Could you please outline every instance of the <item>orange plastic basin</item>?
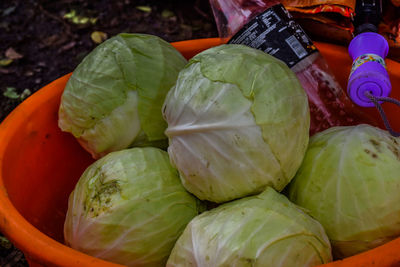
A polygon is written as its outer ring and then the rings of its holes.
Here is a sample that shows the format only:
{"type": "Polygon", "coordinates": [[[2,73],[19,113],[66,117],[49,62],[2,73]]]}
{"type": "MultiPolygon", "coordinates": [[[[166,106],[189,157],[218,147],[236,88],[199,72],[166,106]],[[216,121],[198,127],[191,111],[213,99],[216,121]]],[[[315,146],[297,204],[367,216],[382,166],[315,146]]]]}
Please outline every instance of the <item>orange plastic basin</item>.
{"type": "MultiPolygon", "coordinates": [[[[18,248],[22,250],[31,266],[120,266],[81,253],[63,245],[63,223],[65,218],[68,197],[84,169],[93,161],[88,153],[84,151],[70,134],[61,132],[57,125],[57,116],[60,97],[70,75],[66,75],[46,86],[34,94],[18,106],[0,125],[0,231],[10,239],[18,248]]],[[[386,267],[400,265],[400,238],[382,246],[364,253],[343,260],[330,263],[323,266],[345,266],[358,267],[375,266],[386,267]]],[[[317,46],[325,57],[344,88],[346,83],[351,64],[346,48],[328,44],[316,43],[317,46]]],[[[220,44],[219,39],[201,39],[172,43],[176,48],[180,50],[185,57],[190,58],[195,54],[207,48],[220,44]]],[[[400,64],[387,59],[387,64],[393,88],[391,96],[400,99],[400,64]]],[[[400,130],[400,116],[395,115],[399,108],[390,104],[383,104],[391,122],[395,129],[400,130]]],[[[374,109],[369,109],[370,114],[379,116],[374,109]]]]}

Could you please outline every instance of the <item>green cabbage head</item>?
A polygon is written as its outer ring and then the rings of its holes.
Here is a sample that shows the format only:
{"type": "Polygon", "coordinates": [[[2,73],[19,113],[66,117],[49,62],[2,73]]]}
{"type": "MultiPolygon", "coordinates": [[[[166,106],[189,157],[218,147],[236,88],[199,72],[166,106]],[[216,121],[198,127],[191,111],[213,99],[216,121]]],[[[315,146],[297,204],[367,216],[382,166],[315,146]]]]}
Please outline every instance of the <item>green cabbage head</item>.
{"type": "Polygon", "coordinates": [[[215,267],[230,266],[243,267],[247,266],[258,267],[316,266],[331,261],[331,249],[329,241],[320,223],[313,219],[297,206],[289,201],[284,195],[278,193],[270,187],[259,195],[244,198],[223,204],[194,218],[187,226],[175,245],[167,263],[167,267],[211,266],[215,267]]]}
{"type": "Polygon", "coordinates": [[[164,103],[163,113],[168,125],[166,133],[169,139],[168,153],[174,166],[178,169],[185,188],[201,199],[219,203],[262,192],[268,185],[280,191],[289,183],[300,165],[308,144],[310,119],[307,96],[294,73],[281,61],[261,51],[242,45],[227,44],[208,49],[193,57],[179,75],[176,84],[169,92],[164,103]]]}
{"type": "Polygon", "coordinates": [[[393,137],[386,131],[367,125],[363,124],[358,126],[334,127],[314,135],[310,140],[310,144],[303,162],[288,191],[290,199],[297,204],[309,210],[311,215],[323,225],[330,239],[335,257],[346,257],[373,248],[400,236],[400,139],[393,137]]]}
{"type": "Polygon", "coordinates": [[[86,169],[69,198],[68,209],[64,226],[64,235],[66,244],[75,249],[90,255],[113,262],[130,266],[164,266],[171,251],[176,241],[190,220],[196,216],[203,207],[199,200],[185,190],[180,181],[177,171],[171,167],[167,152],[157,148],[146,147],[126,149],[116,152],[112,152],[95,162],[86,169]]]}
{"type": "Polygon", "coordinates": [[[110,152],[134,146],[142,146],[151,145],[163,148],[167,147],[167,139],[164,133],[167,125],[162,116],[161,109],[167,93],[175,82],[179,71],[183,68],[187,61],[174,47],[157,36],[142,34],[133,34],[123,33],[109,39],[98,46],[90,53],[84,59],[74,71],[68,82],[62,95],[59,111],[59,127],[64,131],[72,133],[84,148],[91,153],[94,158],[98,158],[110,152]]]}

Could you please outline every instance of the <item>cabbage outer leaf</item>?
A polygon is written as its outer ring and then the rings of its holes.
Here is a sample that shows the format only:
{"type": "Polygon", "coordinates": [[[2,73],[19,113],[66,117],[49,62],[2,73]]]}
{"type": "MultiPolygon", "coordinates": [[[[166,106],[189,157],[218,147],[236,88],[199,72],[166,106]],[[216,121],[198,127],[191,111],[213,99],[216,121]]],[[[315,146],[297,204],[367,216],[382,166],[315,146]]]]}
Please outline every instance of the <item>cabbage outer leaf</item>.
{"type": "Polygon", "coordinates": [[[267,188],[264,192],[258,195],[229,202],[195,217],[188,225],[176,243],[168,260],[167,267],[200,266],[211,266],[215,267],[228,266],[278,267],[282,266],[314,266],[332,261],[329,241],[321,225],[282,195],[278,193],[271,188],[267,188]]]}
{"type": "Polygon", "coordinates": [[[72,133],[79,141],[85,149],[91,153],[94,158],[98,158],[110,152],[133,146],[155,145],[164,148],[168,145],[164,131],[168,127],[162,116],[161,110],[166,94],[175,83],[178,73],[188,61],[171,45],[158,37],[144,34],[119,34],[101,44],[85,57],[75,70],[69,80],[63,93],[59,110],[59,127],[64,131],[72,133]]]}
{"type": "Polygon", "coordinates": [[[260,192],[270,185],[280,192],[293,177],[301,162],[308,144],[309,112],[307,97],[297,78],[284,63],[258,50],[239,45],[223,45],[206,50],[192,58],[187,66],[180,73],[176,84],[167,95],[163,110],[168,127],[165,133],[169,138],[168,152],[173,165],[179,170],[184,187],[199,198],[215,202],[223,202],[260,192]]]}
{"type": "Polygon", "coordinates": [[[331,240],[335,255],[339,257],[347,257],[378,246],[400,236],[400,139],[393,137],[386,131],[364,124],[356,126],[333,127],[315,135],[310,140],[310,144],[303,162],[288,190],[290,199],[297,204],[309,210],[311,215],[321,222],[331,240]]]}
{"type": "Polygon", "coordinates": [[[94,163],[86,169],[70,196],[64,229],[64,235],[66,243],[73,248],[90,255],[110,261],[130,266],[165,266],[166,261],[176,241],[190,220],[198,214],[203,207],[201,203],[184,189],[180,182],[177,171],[170,166],[167,152],[151,147],[144,148],[133,148],[110,153],[94,163]]]}

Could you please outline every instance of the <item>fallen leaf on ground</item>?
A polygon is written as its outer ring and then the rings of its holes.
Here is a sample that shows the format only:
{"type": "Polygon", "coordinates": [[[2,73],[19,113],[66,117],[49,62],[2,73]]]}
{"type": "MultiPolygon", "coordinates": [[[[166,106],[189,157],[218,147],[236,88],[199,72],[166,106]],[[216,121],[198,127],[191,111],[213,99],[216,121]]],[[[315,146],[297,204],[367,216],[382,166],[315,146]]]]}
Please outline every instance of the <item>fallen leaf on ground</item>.
{"type": "Polygon", "coordinates": [[[4,67],[9,65],[14,61],[11,59],[0,59],[0,66],[4,67]]]}
{"type": "Polygon", "coordinates": [[[8,59],[14,60],[18,59],[23,58],[23,55],[22,55],[17,52],[11,47],[6,50],[5,55],[8,59]]]}
{"type": "Polygon", "coordinates": [[[19,97],[22,101],[23,100],[27,98],[27,97],[31,95],[31,91],[28,89],[24,89],[24,90],[19,97]]]}
{"type": "Polygon", "coordinates": [[[151,12],[151,10],[152,10],[150,6],[136,6],[137,9],[144,12],[148,12],[147,13],[151,12]]]}
{"type": "Polygon", "coordinates": [[[27,88],[20,94],[18,93],[16,88],[14,87],[8,87],[7,86],[6,91],[3,92],[3,96],[4,96],[11,99],[18,99],[21,101],[22,101],[32,94],[32,93],[29,88],[28,90],[27,88]]]}
{"type": "Polygon", "coordinates": [[[162,17],[165,18],[170,18],[175,16],[175,13],[173,11],[166,9],[164,9],[161,14],[162,17]]]}
{"type": "Polygon", "coordinates": [[[76,44],[76,42],[74,41],[72,41],[63,46],[59,49],[59,52],[63,52],[73,48],[76,44]]]}
{"type": "Polygon", "coordinates": [[[65,14],[64,15],[63,17],[68,19],[72,18],[76,16],[76,11],[75,10],[71,10],[71,11],[65,14]]]}
{"type": "Polygon", "coordinates": [[[45,48],[46,47],[54,45],[60,45],[68,41],[68,37],[64,34],[60,36],[56,34],[54,34],[47,37],[42,40],[41,41],[41,42],[45,48]]]}
{"type": "Polygon", "coordinates": [[[100,44],[101,43],[107,39],[107,34],[103,32],[99,31],[95,31],[91,33],[91,38],[96,44],[100,44]]]}
{"type": "Polygon", "coordinates": [[[12,6],[10,7],[9,7],[3,10],[2,12],[2,16],[7,16],[9,15],[15,11],[17,6],[12,6]]]}
{"type": "Polygon", "coordinates": [[[5,237],[4,236],[0,236],[0,246],[5,249],[7,249],[7,250],[11,248],[12,246],[11,242],[5,237]]]}
{"type": "Polygon", "coordinates": [[[27,73],[26,71],[24,75],[29,77],[34,75],[35,74],[31,71],[27,71],[27,73]]]}
{"type": "Polygon", "coordinates": [[[71,10],[71,11],[65,14],[64,14],[63,18],[65,18],[71,21],[72,23],[77,24],[85,24],[90,23],[94,25],[97,21],[97,18],[93,17],[91,17],[81,16],[77,14],[76,10],[71,10]]]}
{"type": "Polygon", "coordinates": [[[15,87],[7,87],[5,92],[4,90],[3,94],[4,96],[9,98],[12,99],[17,99],[19,98],[19,94],[17,92],[15,87]]]}

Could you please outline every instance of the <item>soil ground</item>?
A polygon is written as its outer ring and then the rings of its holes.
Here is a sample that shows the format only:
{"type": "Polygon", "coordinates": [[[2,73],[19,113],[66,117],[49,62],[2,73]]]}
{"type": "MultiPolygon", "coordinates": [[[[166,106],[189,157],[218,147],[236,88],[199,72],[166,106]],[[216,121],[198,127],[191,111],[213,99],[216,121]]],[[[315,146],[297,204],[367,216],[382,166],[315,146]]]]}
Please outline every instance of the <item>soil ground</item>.
{"type": "MultiPolygon", "coordinates": [[[[119,1],[103,0],[93,1],[71,0],[60,0],[56,1],[44,0],[2,0],[0,4],[0,122],[28,95],[33,93],[50,82],[72,71],[91,50],[98,45],[91,37],[92,33],[96,31],[104,33],[109,37],[122,32],[144,33],[156,35],[169,42],[199,38],[216,37],[217,32],[212,14],[207,0],[123,0],[119,1]]],[[[24,255],[17,249],[0,233],[0,266],[4,267],[19,266],[27,266],[24,255]]]]}

